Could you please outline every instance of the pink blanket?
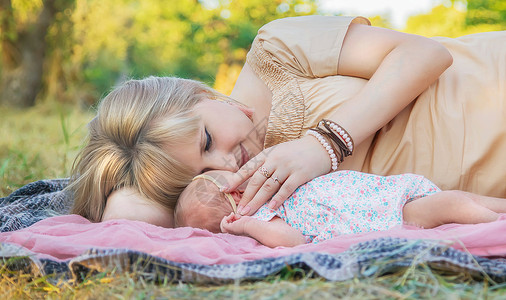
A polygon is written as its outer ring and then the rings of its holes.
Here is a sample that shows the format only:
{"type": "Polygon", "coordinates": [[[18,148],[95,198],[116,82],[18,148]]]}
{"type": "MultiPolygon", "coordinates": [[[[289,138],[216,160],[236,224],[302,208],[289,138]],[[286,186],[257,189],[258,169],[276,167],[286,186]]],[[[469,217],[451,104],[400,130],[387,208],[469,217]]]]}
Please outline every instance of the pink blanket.
{"type": "Polygon", "coordinates": [[[27,228],[16,231],[0,233],[0,242],[19,245],[42,257],[57,260],[66,260],[77,256],[91,248],[125,248],[143,252],[177,262],[187,262],[205,264],[219,264],[234,263],[270,257],[275,257],[304,252],[340,253],[346,250],[353,244],[382,237],[396,237],[400,238],[442,240],[457,249],[467,249],[471,254],[492,257],[506,257],[506,215],[502,215],[499,220],[489,223],[470,225],[447,224],[434,229],[420,229],[413,227],[403,226],[386,231],[342,236],[317,244],[302,245],[292,248],[279,247],[274,249],[263,246],[251,238],[235,236],[227,234],[213,234],[204,230],[188,228],[167,229],[141,222],[124,220],[116,220],[99,223],[92,223],[76,214],[49,218],[39,222],[27,228]]]}

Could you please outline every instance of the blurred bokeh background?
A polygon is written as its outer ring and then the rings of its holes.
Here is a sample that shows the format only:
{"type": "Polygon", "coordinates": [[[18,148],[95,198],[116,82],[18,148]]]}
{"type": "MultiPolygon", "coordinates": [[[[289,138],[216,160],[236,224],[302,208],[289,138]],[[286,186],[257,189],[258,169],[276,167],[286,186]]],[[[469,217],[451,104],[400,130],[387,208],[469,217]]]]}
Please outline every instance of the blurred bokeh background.
{"type": "Polygon", "coordinates": [[[244,62],[247,51],[259,28],[271,20],[292,16],[317,14],[328,15],[362,15],[369,18],[374,25],[427,36],[443,36],[454,37],[481,31],[506,30],[506,0],[218,0],[0,0],[0,197],[22,185],[38,179],[68,176],[72,162],[86,134],[86,124],[93,116],[93,106],[115,85],[127,79],[144,77],[149,75],[176,76],[201,80],[225,94],[229,94],[244,62]]]}
{"type": "Polygon", "coordinates": [[[229,93],[244,61],[249,47],[258,29],[264,24],[274,19],[292,16],[316,14],[337,15],[353,13],[368,16],[374,25],[392,28],[407,32],[428,36],[441,35],[453,37],[479,31],[502,30],[506,29],[506,0],[407,0],[403,1],[297,0],[106,0],[0,0],[0,13],[1,60],[0,67],[0,104],[27,108],[38,102],[50,101],[93,104],[115,84],[127,78],[136,78],[151,75],[170,75],[199,79],[225,93],[229,93]],[[425,11],[409,16],[404,24],[400,24],[396,11],[410,5],[416,8],[419,3],[425,3],[425,11]],[[373,16],[372,3],[383,3],[383,7],[373,16]],[[390,9],[385,9],[384,5],[390,5],[390,9]]]}

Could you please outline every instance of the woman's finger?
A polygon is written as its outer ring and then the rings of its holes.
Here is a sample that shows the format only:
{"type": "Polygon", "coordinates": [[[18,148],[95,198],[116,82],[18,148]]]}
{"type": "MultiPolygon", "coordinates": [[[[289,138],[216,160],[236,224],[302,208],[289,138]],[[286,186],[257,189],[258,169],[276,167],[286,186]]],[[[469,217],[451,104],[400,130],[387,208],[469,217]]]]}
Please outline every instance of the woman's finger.
{"type": "Polygon", "coordinates": [[[253,176],[260,166],[262,166],[265,160],[265,154],[261,153],[251,159],[245,164],[236,172],[229,176],[225,176],[225,180],[227,181],[227,185],[220,190],[223,192],[229,192],[233,191],[247,180],[253,176]]]}
{"type": "Polygon", "coordinates": [[[258,193],[260,189],[269,178],[270,176],[270,171],[265,166],[261,166],[251,177],[244,191],[241,199],[238,205],[237,212],[243,215],[247,215],[251,212],[254,212],[255,210],[251,211],[252,207],[248,205],[251,200],[258,193]]]}
{"type": "MultiPolygon", "coordinates": [[[[268,179],[263,175],[261,175],[265,178],[256,177],[261,179],[256,183],[254,182],[250,187],[251,181],[247,186],[239,205],[245,207],[239,212],[244,215],[250,215],[257,211],[260,207],[268,201],[279,189],[285,179],[286,175],[281,172],[283,171],[277,171],[270,175],[268,179]]],[[[257,173],[261,173],[262,166],[257,173]]]]}
{"type": "Polygon", "coordinates": [[[293,194],[293,192],[297,189],[299,185],[298,182],[301,180],[295,179],[295,176],[289,176],[280,187],[276,194],[274,195],[268,205],[268,207],[274,210],[278,208],[289,196],[293,194]]]}

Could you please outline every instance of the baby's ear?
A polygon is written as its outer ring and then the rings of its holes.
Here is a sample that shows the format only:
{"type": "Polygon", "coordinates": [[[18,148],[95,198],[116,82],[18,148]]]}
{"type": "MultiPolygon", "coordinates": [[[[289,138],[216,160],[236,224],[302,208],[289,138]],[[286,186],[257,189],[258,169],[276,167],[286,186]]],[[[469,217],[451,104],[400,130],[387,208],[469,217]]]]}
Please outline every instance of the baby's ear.
{"type": "Polygon", "coordinates": [[[243,192],[241,191],[239,191],[235,190],[237,191],[233,191],[229,194],[231,194],[236,204],[238,204],[242,198],[243,192]]]}
{"type": "Polygon", "coordinates": [[[247,186],[249,182],[249,179],[247,180],[237,187],[236,190],[241,193],[241,198],[242,196],[242,195],[246,189],[247,186]]]}

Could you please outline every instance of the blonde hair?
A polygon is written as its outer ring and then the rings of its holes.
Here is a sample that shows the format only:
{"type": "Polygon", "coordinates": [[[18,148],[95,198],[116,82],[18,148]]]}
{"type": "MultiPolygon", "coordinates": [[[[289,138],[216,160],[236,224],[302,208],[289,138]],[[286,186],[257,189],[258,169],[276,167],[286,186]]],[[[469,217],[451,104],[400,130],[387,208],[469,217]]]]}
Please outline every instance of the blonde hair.
{"type": "Polygon", "coordinates": [[[223,217],[227,216],[234,210],[231,203],[224,193],[220,192],[218,186],[211,181],[201,178],[190,183],[180,196],[174,211],[174,217],[175,227],[191,227],[205,229],[215,233],[221,233],[220,224],[223,217]]]}
{"type": "Polygon", "coordinates": [[[133,187],[143,196],[162,205],[170,210],[174,209],[178,196],[191,180],[194,175],[190,169],[167,153],[169,146],[188,143],[188,138],[197,135],[199,118],[191,113],[193,108],[203,98],[222,98],[223,96],[200,82],[185,79],[166,77],[150,77],[140,80],[130,80],[117,87],[102,100],[99,106],[97,115],[89,124],[89,131],[87,143],[74,162],[69,188],[73,193],[75,200],[72,212],[83,216],[94,222],[101,221],[107,198],[114,190],[124,187],[133,187]]]}

